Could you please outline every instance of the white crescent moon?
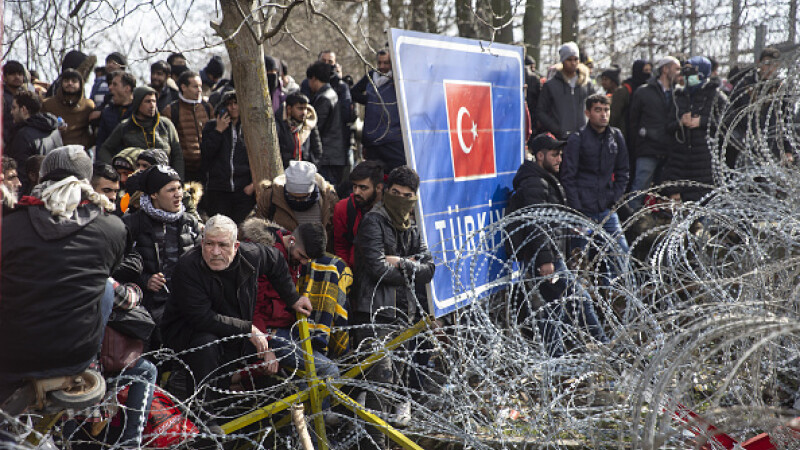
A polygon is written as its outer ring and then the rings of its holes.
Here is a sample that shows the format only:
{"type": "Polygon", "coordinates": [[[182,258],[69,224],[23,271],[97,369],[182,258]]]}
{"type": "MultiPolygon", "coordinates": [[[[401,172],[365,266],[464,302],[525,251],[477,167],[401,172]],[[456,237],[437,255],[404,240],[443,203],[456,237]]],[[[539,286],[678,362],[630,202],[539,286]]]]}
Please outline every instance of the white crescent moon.
{"type": "Polygon", "coordinates": [[[457,134],[459,143],[461,146],[462,150],[465,154],[469,154],[471,152],[472,146],[468,147],[465,143],[463,139],[462,130],[462,121],[464,114],[471,118],[470,114],[466,107],[462,107],[458,110],[457,121],[457,134]]]}

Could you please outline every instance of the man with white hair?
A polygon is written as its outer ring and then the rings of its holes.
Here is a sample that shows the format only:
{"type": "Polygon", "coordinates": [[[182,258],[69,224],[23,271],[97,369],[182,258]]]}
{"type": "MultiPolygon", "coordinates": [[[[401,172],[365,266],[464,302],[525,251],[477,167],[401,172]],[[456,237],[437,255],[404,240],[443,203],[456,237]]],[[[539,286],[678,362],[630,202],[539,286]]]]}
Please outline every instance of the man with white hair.
{"type": "MultiPolygon", "coordinates": [[[[189,350],[181,355],[192,372],[192,379],[199,384],[212,374],[218,375],[235,370],[225,364],[254,353],[262,357],[264,367],[270,374],[278,371],[278,362],[269,347],[267,336],[252,325],[259,276],[265,276],[288,308],[308,316],[312,310],[311,302],[307,297],[299,295],[295,289],[286,261],[277,248],[237,240],[237,224],[227,216],[217,215],[208,220],[203,231],[201,247],[192,249],[180,258],[172,276],[173,291],[163,316],[162,331],[165,345],[177,351],[189,350]],[[229,337],[249,334],[249,343],[229,337]]],[[[230,384],[230,376],[220,378],[220,384],[230,384]]],[[[207,426],[215,426],[213,418],[207,417],[207,426]]]]}
{"type": "Polygon", "coordinates": [[[92,175],[92,162],[81,146],[67,146],[54,149],[43,160],[40,171],[41,182],[34,187],[30,197],[23,197],[15,212],[3,218],[0,278],[0,404],[27,378],[42,378],[80,374],[96,358],[104,330],[101,303],[111,271],[121,262],[127,246],[127,231],[119,218],[108,213],[114,206],[108,198],[95,192],[88,181],[92,175]]]}

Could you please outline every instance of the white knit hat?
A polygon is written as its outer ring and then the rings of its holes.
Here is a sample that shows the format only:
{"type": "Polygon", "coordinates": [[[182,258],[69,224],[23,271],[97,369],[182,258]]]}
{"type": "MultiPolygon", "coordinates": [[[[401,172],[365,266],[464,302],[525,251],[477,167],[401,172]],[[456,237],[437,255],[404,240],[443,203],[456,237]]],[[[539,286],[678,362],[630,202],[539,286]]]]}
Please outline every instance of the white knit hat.
{"type": "Polygon", "coordinates": [[[290,161],[289,167],[285,170],[286,184],[286,191],[293,194],[307,194],[314,191],[315,181],[317,170],[314,164],[306,161],[290,161]]]}
{"type": "Polygon", "coordinates": [[[579,48],[575,42],[568,42],[564,44],[559,48],[560,63],[564,61],[572,56],[579,57],[579,48]]]}

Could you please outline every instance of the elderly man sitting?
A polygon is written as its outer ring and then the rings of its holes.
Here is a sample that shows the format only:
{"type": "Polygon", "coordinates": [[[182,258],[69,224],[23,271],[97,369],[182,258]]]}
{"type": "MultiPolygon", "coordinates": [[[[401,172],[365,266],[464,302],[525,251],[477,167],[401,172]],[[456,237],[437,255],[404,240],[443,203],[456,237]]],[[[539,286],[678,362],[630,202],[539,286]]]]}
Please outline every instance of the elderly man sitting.
{"type": "MultiPolygon", "coordinates": [[[[207,222],[203,232],[201,248],[194,248],[181,257],[173,273],[173,289],[171,301],[167,304],[162,323],[162,331],[165,344],[177,351],[192,350],[181,355],[192,372],[192,377],[198,385],[217,370],[216,376],[234,370],[223,368],[228,363],[254,353],[264,358],[265,369],[272,374],[278,371],[278,363],[269,347],[267,337],[256,328],[252,322],[259,276],[265,276],[278,294],[292,310],[308,316],[313,308],[308,298],[300,296],[296,291],[285,260],[277,248],[237,240],[237,226],[228,216],[216,215],[207,222]],[[221,339],[250,334],[249,342],[238,339],[221,339]]],[[[222,377],[221,383],[229,383],[230,377],[222,377]]],[[[205,424],[212,428],[215,424],[212,419],[205,424]]]]}

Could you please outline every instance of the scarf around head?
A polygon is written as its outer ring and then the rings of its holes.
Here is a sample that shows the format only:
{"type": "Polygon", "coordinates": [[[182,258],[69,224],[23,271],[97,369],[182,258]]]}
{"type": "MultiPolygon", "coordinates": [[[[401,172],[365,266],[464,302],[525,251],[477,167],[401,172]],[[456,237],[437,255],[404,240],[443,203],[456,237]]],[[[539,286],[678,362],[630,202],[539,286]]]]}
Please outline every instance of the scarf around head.
{"type": "Polygon", "coordinates": [[[284,189],[284,197],[287,204],[292,210],[301,212],[309,210],[319,200],[320,194],[319,187],[315,184],[314,189],[307,199],[303,200],[297,200],[290,195],[286,189],[284,189]]]}
{"type": "Polygon", "coordinates": [[[402,196],[392,194],[386,190],[383,196],[383,206],[390,218],[392,226],[399,231],[405,231],[409,229],[411,225],[410,216],[413,209],[417,201],[417,195],[409,198],[402,196]]]}
{"type": "Polygon", "coordinates": [[[76,210],[83,200],[85,199],[105,210],[110,211],[114,209],[113,203],[105,196],[97,193],[86,180],[80,180],[74,176],[69,176],[60,180],[50,180],[42,182],[34,187],[31,196],[41,199],[45,207],[52,215],[68,219],[73,218],[76,210]]]}
{"type": "Polygon", "coordinates": [[[142,195],[140,199],[140,207],[147,215],[158,222],[167,223],[173,223],[179,220],[185,212],[185,207],[182,203],[178,212],[171,213],[154,207],[149,195],[142,195]]]}

